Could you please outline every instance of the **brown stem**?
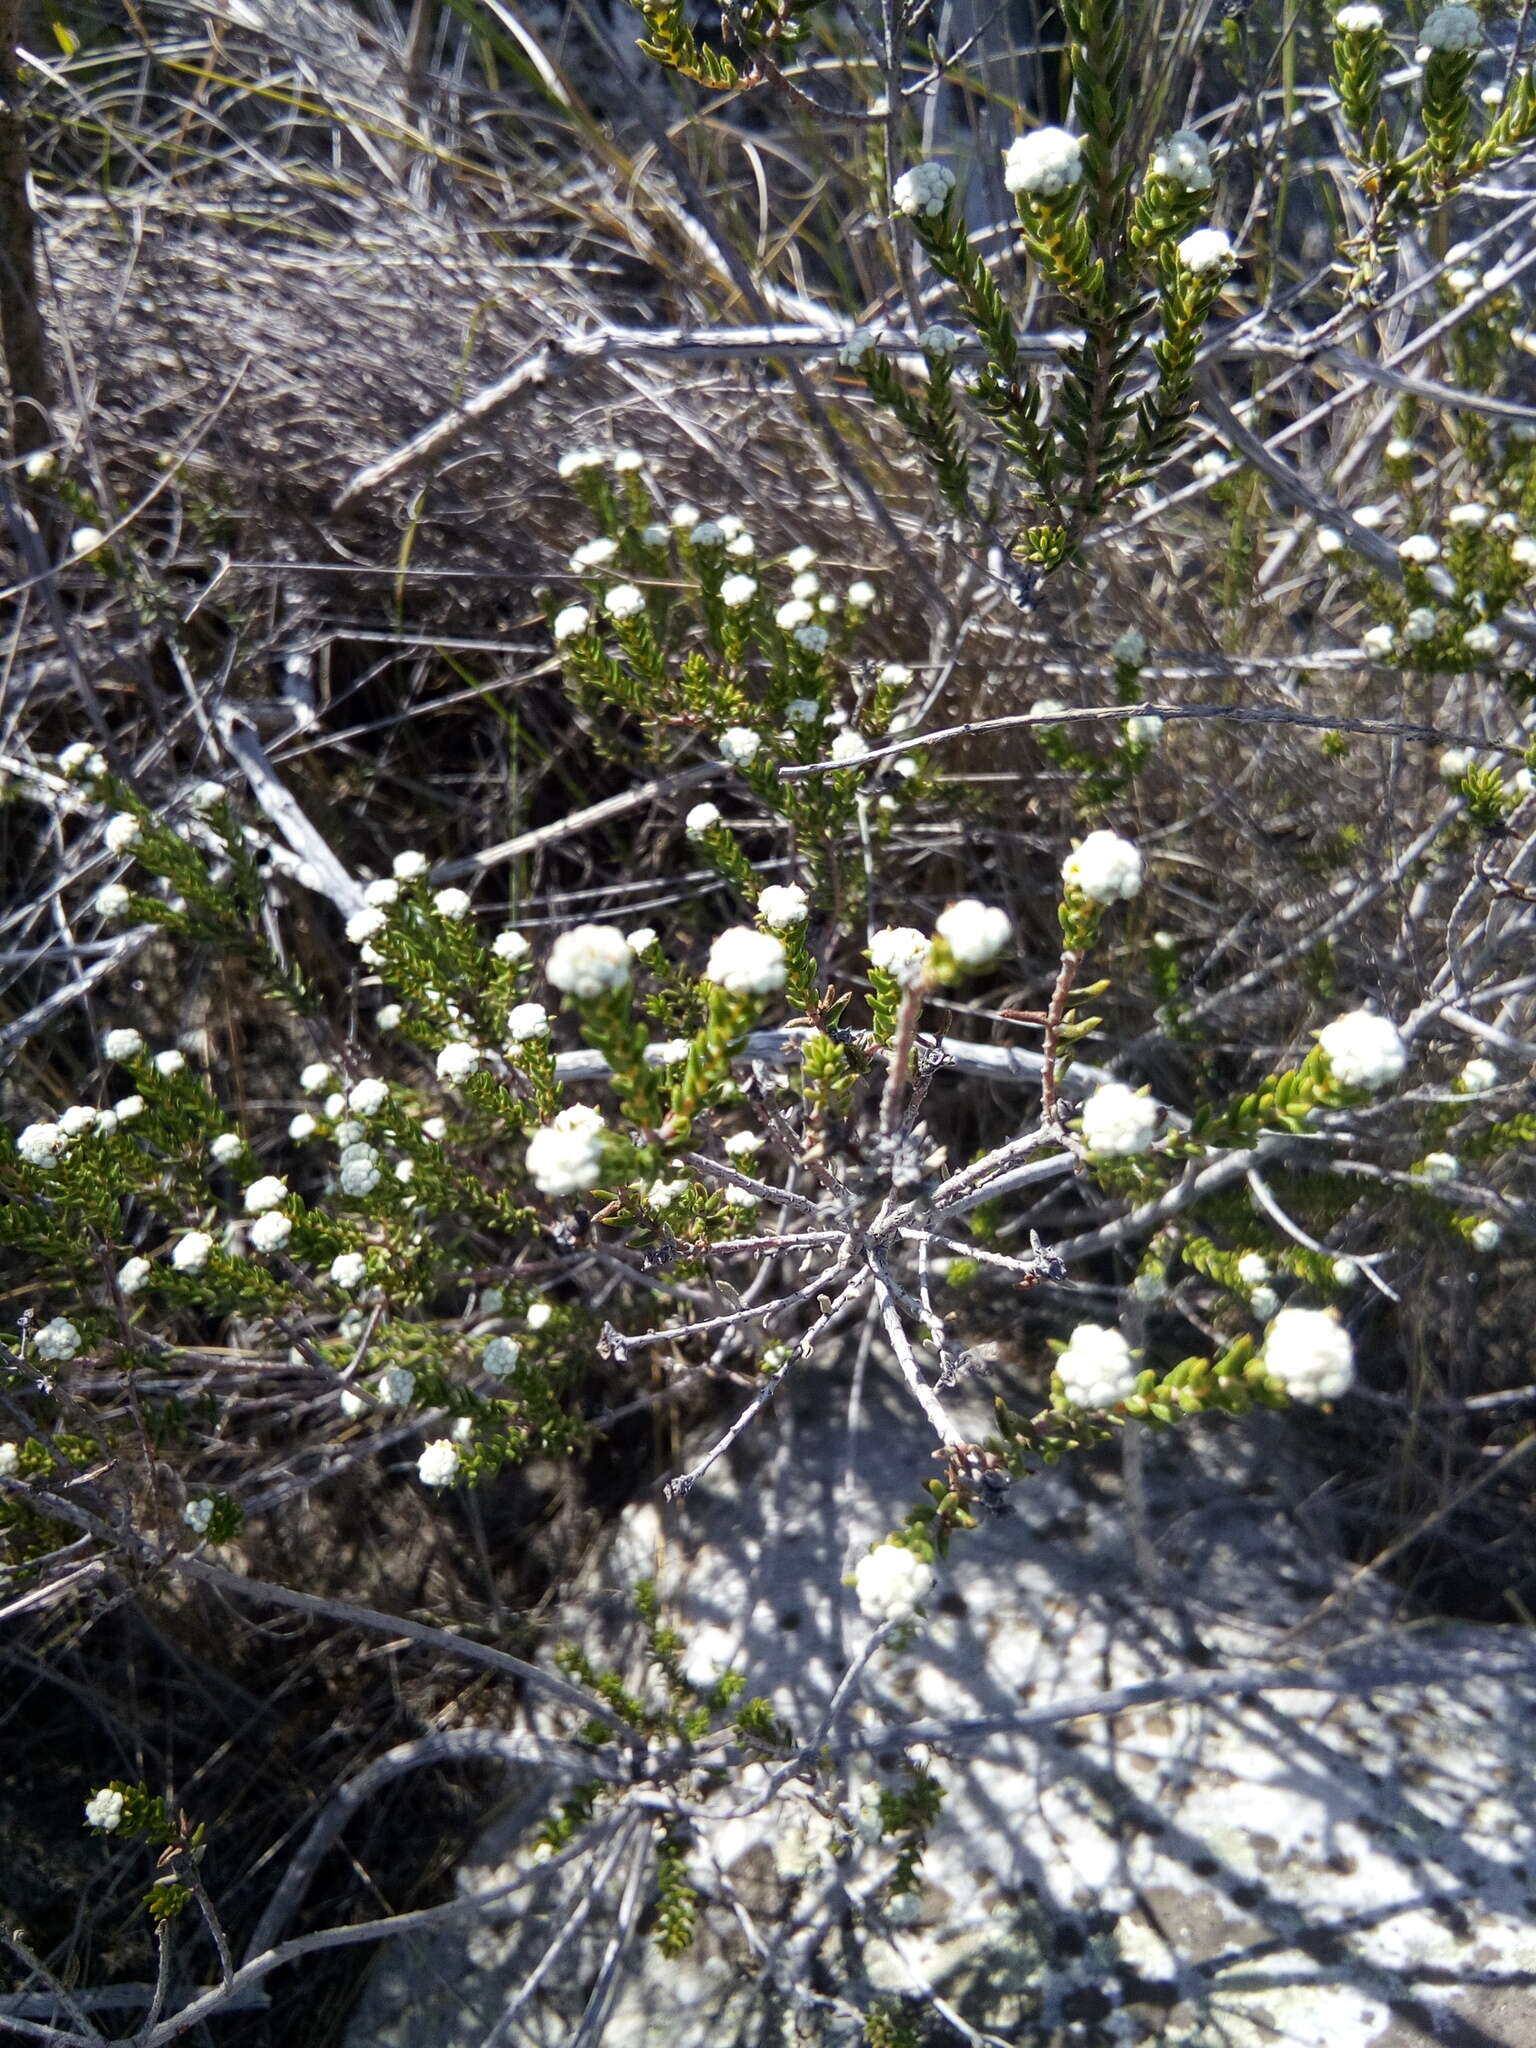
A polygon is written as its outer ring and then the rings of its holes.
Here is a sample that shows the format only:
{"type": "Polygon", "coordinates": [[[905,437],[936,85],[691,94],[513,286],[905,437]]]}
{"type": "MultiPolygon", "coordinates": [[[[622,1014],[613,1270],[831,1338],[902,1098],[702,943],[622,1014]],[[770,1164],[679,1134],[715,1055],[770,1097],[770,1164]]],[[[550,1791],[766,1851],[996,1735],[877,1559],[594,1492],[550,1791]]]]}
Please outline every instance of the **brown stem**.
{"type": "Polygon", "coordinates": [[[1042,1119],[1048,1126],[1057,1123],[1057,1045],[1069,998],[1082,957],[1081,953],[1068,949],[1063,952],[1057,978],[1046,1015],[1042,1052],[1044,1063],[1042,1074],[1042,1119]]]}
{"type": "Polygon", "coordinates": [[[53,436],[49,413],[54,396],[45,331],[39,309],[35,245],[35,216],[31,205],[29,165],[16,56],[21,0],[0,0],[0,339],[10,391],[12,450],[18,460],[45,448],[53,436]]]}

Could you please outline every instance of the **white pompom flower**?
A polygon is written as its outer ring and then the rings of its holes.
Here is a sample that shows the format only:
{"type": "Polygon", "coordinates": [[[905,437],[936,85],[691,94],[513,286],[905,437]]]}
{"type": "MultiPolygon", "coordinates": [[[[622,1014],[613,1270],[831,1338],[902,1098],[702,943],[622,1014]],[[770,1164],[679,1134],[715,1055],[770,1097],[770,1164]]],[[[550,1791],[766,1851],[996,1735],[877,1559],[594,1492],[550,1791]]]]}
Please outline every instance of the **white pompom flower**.
{"type": "Polygon", "coordinates": [[[945,942],[951,956],[960,968],[975,971],[991,965],[1004,951],[1012,940],[1012,924],[1006,912],[975,899],[962,899],[948,907],[936,921],[936,935],[945,942]]]}
{"type": "Polygon", "coordinates": [[[931,942],[924,933],[912,927],[885,927],[875,932],[870,939],[869,954],[873,965],[882,972],[890,975],[905,987],[913,986],[924,977],[931,954],[931,942]]]}
{"type": "Polygon", "coordinates": [[[684,823],[685,835],[692,840],[701,839],[721,822],[721,813],[715,804],[706,801],[692,807],[686,815],[684,823]]]}
{"type": "Polygon", "coordinates": [[[1482,24],[1476,9],[1466,5],[1452,4],[1437,7],[1427,16],[1419,32],[1419,57],[1422,62],[1427,55],[1472,52],[1482,49],[1484,38],[1482,24]]]}
{"type": "Polygon", "coordinates": [[[365,1077],[353,1086],[347,1096],[347,1104],[357,1116],[367,1117],[377,1115],[385,1106],[389,1097],[388,1084],[381,1079],[374,1077],[365,1077]]]}
{"type": "Polygon", "coordinates": [[[391,866],[393,876],[404,883],[425,878],[430,866],[426,855],[416,850],[405,850],[394,857],[391,866]]]}
{"type": "Polygon", "coordinates": [[[98,779],[106,774],[106,763],[100,752],[88,742],[78,741],[64,747],[55,757],[57,766],[66,779],[73,780],[98,779]]]}
{"type": "Polygon", "coordinates": [[[150,1279],[152,1272],[151,1261],[141,1256],[130,1257],[117,1271],[117,1284],[124,1295],[131,1297],[141,1292],[150,1279]]]}
{"type": "Polygon", "coordinates": [[[214,1248],[214,1241],[208,1233],[194,1230],[180,1238],[172,1249],[171,1263],[178,1272],[195,1273],[202,1271],[206,1266],[214,1248]]]}
{"type": "Polygon", "coordinates": [[[767,995],[783,988],[787,976],[784,944],[776,937],[744,926],[730,929],[713,942],[704,975],[708,981],[734,994],[767,995]]]}
{"type": "Polygon", "coordinates": [[[1108,1410],[1135,1392],[1138,1369],[1127,1341],[1117,1329],[1084,1322],[1074,1329],[1067,1345],[1057,1359],[1055,1369],[1066,1399],[1075,1407],[1087,1410],[1108,1410]]]}
{"type": "Polygon", "coordinates": [[[1112,1082],[1099,1087],[1083,1106],[1083,1137],[1091,1153],[1103,1157],[1131,1157],[1148,1151],[1156,1136],[1159,1118],[1158,1104],[1121,1083],[1112,1082]]]}
{"type": "Polygon", "coordinates": [[[115,1832],[121,1824],[126,1810],[125,1795],[109,1786],[95,1791],[83,1806],[87,1825],[107,1833],[115,1832]]]}
{"type": "Polygon", "coordinates": [[[1222,275],[1234,265],[1235,255],[1230,239],[1224,231],[1212,228],[1194,230],[1177,244],[1176,254],[1182,268],[1194,276],[1222,275]]]}
{"type": "Polygon", "coordinates": [[[1486,1093],[1499,1084],[1499,1072],[1493,1061],[1483,1057],[1477,1057],[1466,1062],[1458,1074],[1456,1086],[1459,1092],[1474,1095],[1486,1093]]]}
{"type": "Polygon", "coordinates": [[[493,955],[502,961],[515,964],[526,958],[531,950],[529,942],[523,935],[515,931],[505,931],[497,935],[492,946],[493,955]]]}
{"type": "Polygon", "coordinates": [[[334,1284],[346,1291],[353,1291],[362,1285],[367,1276],[367,1263],[364,1254],[356,1252],[348,1252],[336,1255],[329,1268],[329,1277],[334,1284]]]}
{"type": "Polygon", "coordinates": [[[462,920],[468,916],[471,906],[470,896],[464,890],[454,887],[448,887],[436,891],[433,897],[433,906],[438,916],[451,921],[462,920]]]}
{"type": "Polygon", "coordinates": [[[535,1130],[528,1139],[525,1156],[528,1173],[536,1188],[546,1196],[561,1197],[581,1193],[597,1185],[602,1175],[605,1126],[597,1111],[578,1105],[559,1112],[552,1122],[535,1130]]]}
{"type": "Polygon", "coordinates": [[[1425,1155],[1419,1163],[1417,1170],[1419,1177],[1432,1186],[1445,1185],[1457,1179],[1460,1173],[1460,1163],[1455,1155],[1442,1151],[1434,1151],[1425,1155]]]}
{"type": "Polygon", "coordinates": [[[439,1438],[429,1443],[420,1453],[417,1464],[418,1476],[422,1483],[433,1488],[444,1488],[454,1483],[459,1471],[461,1460],[459,1449],[449,1438],[439,1438]]]}
{"type": "Polygon", "coordinates": [[[904,1545],[888,1542],[880,1544],[857,1562],[852,1573],[854,1588],[862,1616],[877,1624],[912,1621],[934,1584],[933,1566],[904,1545]]]}
{"type": "Polygon", "coordinates": [[[1399,1079],[1407,1063],[1407,1047],[1391,1020],[1361,1009],[1334,1020],[1316,1035],[1334,1077],[1344,1086],[1375,1092],[1399,1079]]]}
{"type": "Polygon", "coordinates": [[[281,1211],[271,1211],[260,1215],[250,1229],[250,1241],[253,1248],[260,1253],[269,1254],[283,1249],[290,1239],[293,1227],[292,1220],[281,1211]]]}
{"type": "Polygon", "coordinates": [[[142,837],[142,827],[138,818],[130,813],[118,813],[107,819],[103,832],[104,841],[109,851],[116,855],[121,855],[129,851],[142,837]]]}
{"type": "Polygon", "coordinates": [[[1269,1324],[1262,1356],[1267,1373],[1282,1384],[1292,1399],[1305,1403],[1332,1400],[1346,1391],[1354,1379],[1354,1350],[1349,1333],[1331,1311],[1286,1307],[1269,1324]]]}
{"type": "Polygon", "coordinates": [[[720,736],[719,745],[721,756],[728,765],[737,769],[747,767],[756,759],[762,744],[761,735],[748,728],[736,726],[726,729],[720,736]]]}
{"type": "Polygon", "coordinates": [[[503,1378],[513,1373],[519,1361],[521,1348],[516,1339],[504,1335],[494,1337],[486,1347],[481,1360],[483,1368],[494,1377],[503,1378]]]}
{"type": "Polygon", "coordinates": [[[1079,184],[1083,179],[1082,139],[1059,127],[1046,126],[1014,139],[1004,153],[1004,183],[1008,192],[1036,198],[1056,198],[1079,184]]]}
{"type": "Polygon", "coordinates": [[[893,200],[897,210],[908,217],[936,217],[943,212],[956,183],[954,173],[945,165],[927,160],[914,165],[898,176],[893,188],[893,200]]]}
{"type": "Polygon", "coordinates": [[[578,602],[564,607],[556,614],[552,622],[552,637],[557,646],[586,633],[591,623],[591,613],[588,607],[578,602]]]}
{"type": "Polygon", "coordinates": [[[612,620],[621,623],[631,621],[644,611],[645,601],[642,591],[633,584],[626,583],[613,586],[604,599],[604,609],[612,620]]]}
{"type": "Polygon", "coordinates": [[[809,902],[805,889],[798,884],[768,885],[759,894],[757,905],[758,915],[771,931],[784,932],[804,924],[808,918],[809,902]]]}
{"type": "Polygon", "coordinates": [[[65,1317],[55,1317],[36,1331],[33,1340],[33,1351],[38,1358],[50,1363],[60,1363],[72,1359],[81,1347],[81,1336],[76,1326],[65,1317]]]}
{"type": "Polygon", "coordinates": [[[68,1148],[68,1137],[59,1124],[54,1122],[36,1122],[24,1128],[16,1140],[17,1152],[25,1163],[43,1171],[51,1171],[68,1148]]]}
{"type": "Polygon", "coordinates": [[[485,1056],[480,1048],[463,1041],[449,1041],[438,1053],[435,1064],[438,1078],[449,1085],[458,1085],[479,1069],[485,1056]]]}
{"type": "Polygon", "coordinates": [[[1139,849],[1131,842],[1108,830],[1097,830],[1090,833],[1063,861],[1061,872],[1064,882],[1094,902],[1104,906],[1132,899],[1140,893],[1143,880],[1143,862],[1139,849]]]}
{"type": "Polygon", "coordinates": [[[552,949],[546,968],[546,977],[554,987],[581,1000],[590,1000],[627,986],[634,961],[624,934],[616,927],[588,923],[560,935],[552,949]]]}
{"type": "Polygon", "coordinates": [[[1336,32],[1341,34],[1364,35],[1376,33],[1384,28],[1385,18],[1381,8],[1365,0],[1365,4],[1355,4],[1344,6],[1336,13],[1333,24],[1336,32]]]}
{"type": "Polygon", "coordinates": [[[507,1021],[509,1041],[515,1044],[525,1044],[548,1036],[550,1029],[549,1015],[544,1005],[536,1002],[527,1002],[513,1006],[507,1021]]]}
{"type": "Polygon", "coordinates": [[[1497,1249],[1502,1239],[1502,1227],[1496,1220],[1485,1218],[1475,1223],[1468,1234],[1469,1241],[1474,1249],[1481,1252],[1490,1252],[1497,1249]]]}
{"type": "Polygon", "coordinates": [[[739,610],[750,604],[757,593],[759,583],[753,576],[743,573],[737,573],[725,577],[720,584],[719,593],[721,603],[729,610],[739,610]]]}
{"type": "Polygon", "coordinates": [[[103,1053],[108,1060],[116,1062],[127,1062],[143,1054],[145,1043],[140,1033],[134,1028],[116,1028],[106,1032],[103,1039],[103,1053]]]}
{"type": "Polygon", "coordinates": [[[344,1162],[340,1168],[338,1179],[342,1193],[354,1199],[364,1198],[376,1191],[382,1177],[376,1156],[356,1157],[344,1162]]]}
{"type": "Polygon", "coordinates": [[[1201,136],[1193,130],[1181,129],[1172,134],[1155,149],[1151,162],[1151,174],[1167,180],[1184,191],[1193,192],[1209,190],[1214,180],[1209,149],[1201,136]]]}

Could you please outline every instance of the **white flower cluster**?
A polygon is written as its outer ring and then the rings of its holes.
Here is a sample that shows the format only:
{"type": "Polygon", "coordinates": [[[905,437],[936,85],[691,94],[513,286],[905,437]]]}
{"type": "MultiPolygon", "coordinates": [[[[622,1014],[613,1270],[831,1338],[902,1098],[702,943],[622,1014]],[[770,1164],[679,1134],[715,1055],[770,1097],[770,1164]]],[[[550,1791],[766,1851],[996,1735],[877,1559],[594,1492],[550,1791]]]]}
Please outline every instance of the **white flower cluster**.
{"type": "Polygon", "coordinates": [[[81,1336],[75,1325],[63,1317],[55,1317],[35,1333],[32,1346],[35,1357],[49,1363],[62,1363],[75,1357],[81,1346],[81,1336]]]}
{"type": "Polygon", "coordinates": [[[785,947],[777,937],[744,926],[730,929],[713,942],[704,974],[708,981],[735,994],[766,995],[783,988],[786,977],[785,947]]]}
{"type": "Polygon", "coordinates": [[[1152,174],[1167,180],[1187,192],[1206,191],[1212,186],[1213,178],[1209,149],[1201,136],[1193,130],[1183,129],[1175,132],[1157,147],[1151,161],[1152,174]]]}
{"type": "Polygon", "coordinates": [[[509,1376],[515,1369],[519,1361],[521,1348],[516,1339],[505,1336],[497,1336],[489,1342],[482,1356],[481,1363],[485,1370],[493,1376],[500,1378],[509,1376]]]}
{"type": "Polygon", "coordinates": [[[1334,30],[1341,34],[1366,35],[1375,33],[1383,29],[1385,19],[1381,8],[1364,0],[1364,4],[1345,5],[1334,16],[1334,30]]]}
{"type": "Polygon", "coordinates": [[[260,1215],[250,1229],[250,1241],[253,1249],[266,1255],[283,1249],[291,1237],[293,1226],[292,1219],[279,1210],[260,1215]]]}
{"type": "Polygon", "coordinates": [[[887,927],[873,933],[869,946],[869,954],[874,967],[892,976],[904,987],[910,987],[923,978],[931,955],[930,941],[922,932],[910,927],[887,927]]]}
{"type": "Polygon", "coordinates": [[[25,1163],[43,1171],[52,1171],[68,1147],[68,1137],[59,1123],[51,1122],[32,1123],[23,1129],[16,1141],[17,1152],[25,1163]]]}
{"type": "Polygon", "coordinates": [[[964,899],[949,906],[936,921],[936,935],[945,942],[952,958],[960,968],[975,971],[988,966],[1000,956],[1012,940],[1012,924],[1005,911],[973,899],[964,899]]]}
{"type": "Polygon", "coordinates": [[[1112,1082],[1099,1087],[1083,1106],[1083,1136],[1091,1153],[1103,1157],[1129,1157],[1148,1151],[1156,1135],[1159,1115],[1157,1103],[1120,1083],[1112,1082]]]}
{"type": "Polygon", "coordinates": [[[757,907],[759,916],[772,932],[784,932],[804,924],[807,920],[809,904],[806,892],[799,884],[768,885],[759,893],[757,907]]]}
{"type": "Polygon", "coordinates": [[[911,1550],[894,1542],[884,1542],[860,1559],[853,1570],[854,1588],[862,1616],[876,1624],[910,1621],[934,1585],[933,1567],[911,1550]]]}
{"type": "Polygon", "coordinates": [[[557,938],[546,967],[546,976],[554,987],[581,1000],[590,1000],[624,987],[630,978],[634,958],[624,934],[617,927],[585,923],[557,938]]]}
{"type": "Polygon", "coordinates": [[[88,1825],[108,1833],[117,1831],[124,1817],[126,1802],[123,1793],[109,1787],[96,1790],[84,1804],[85,1821],[88,1825]]]}
{"type": "Polygon", "coordinates": [[[1081,139],[1062,128],[1047,126],[1016,138],[1004,153],[1004,183],[1008,192],[1036,198],[1056,198],[1081,182],[1084,174],[1081,139]]]}
{"type": "Polygon", "coordinates": [[[532,1132],[526,1146],[526,1166],[537,1190],[550,1197],[574,1195],[596,1186],[601,1176],[605,1125],[599,1112],[577,1104],[558,1113],[551,1123],[532,1132]]]}
{"type": "Polygon", "coordinates": [[[1345,1392],[1354,1378],[1354,1347],[1349,1334],[1332,1311],[1286,1307],[1270,1321],[1262,1356],[1265,1369],[1280,1382],[1295,1401],[1315,1402],[1333,1399],[1345,1392]]]}
{"type": "Polygon", "coordinates": [[[1433,53],[1459,53],[1480,50],[1484,39],[1480,18],[1474,7],[1458,4],[1438,6],[1427,16],[1419,32],[1420,44],[1417,54],[1420,63],[1433,53]]]}
{"type": "Polygon", "coordinates": [[[465,1041],[451,1040],[444,1045],[437,1055],[435,1065],[438,1078],[449,1085],[458,1085],[479,1069],[484,1057],[481,1049],[465,1041]]]}
{"type": "Polygon", "coordinates": [[[1178,243],[1176,253],[1181,267],[1196,277],[1229,271],[1236,259],[1230,239],[1224,231],[1212,227],[1193,231],[1178,243]]]}
{"type": "Polygon", "coordinates": [[[893,200],[898,211],[909,217],[936,217],[943,212],[955,187],[955,174],[945,165],[930,161],[916,164],[898,177],[893,188],[893,200]]]}
{"type": "Polygon", "coordinates": [[[1138,1368],[1125,1338],[1114,1328],[1087,1323],[1078,1325],[1054,1366],[1065,1396],[1073,1406],[1088,1410],[1106,1410],[1129,1397],[1135,1390],[1138,1368]]]}
{"type": "Polygon", "coordinates": [[[1063,861],[1061,872],[1064,882],[1094,902],[1105,906],[1137,896],[1142,888],[1143,866],[1141,854],[1135,845],[1109,830],[1092,831],[1063,861]]]}
{"type": "Polygon", "coordinates": [[[450,1439],[440,1438],[429,1443],[420,1454],[417,1465],[418,1476],[423,1484],[435,1488],[442,1488],[451,1485],[457,1477],[461,1460],[458,1448],[450,1439]]]}
{"type": "Polygon", "coordinates": [[[1407,1063],[1407,1048],[1391,1021],[1362,1009],[1336,1019],[1317,1034],[1318,1042],[1327,1057],[1332,1074],[1342,1085],[1374,1092],[1399,1079],[1407,1063]]]}

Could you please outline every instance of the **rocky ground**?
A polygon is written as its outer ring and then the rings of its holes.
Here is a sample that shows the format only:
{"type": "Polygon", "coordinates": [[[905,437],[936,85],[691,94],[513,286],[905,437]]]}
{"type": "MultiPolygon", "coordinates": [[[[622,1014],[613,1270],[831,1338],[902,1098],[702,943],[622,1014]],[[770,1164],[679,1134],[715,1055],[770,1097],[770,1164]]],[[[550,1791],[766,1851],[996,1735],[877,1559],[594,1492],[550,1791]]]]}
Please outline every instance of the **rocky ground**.
{"type": "MultiPolygon", "coordinates": [[[[841,1801],[789,1784],[757,1810],[739,1780],[699,1831],[694,1878],[710,1901],[693,1951],[672,1963],[636,1939],[603,2041],[626,2048],[749,2048],[858,2039],[853,2023],[807,1998],[857,1987],[911,1997],[932,2039],[1247,2048],[1401,2048],[1437,2040],[1484,2048],[1536,2045],[1536,1786],[1530,1742],[1536,1658],[1513,1632],[1405,1623],[1373,1583],[1293,1640],[1291,1636],[1347,1578],[1316,1491],[1304,1416],[1187,1432],[1146,1446],[1140,1472],[1117,1461],[1035,1477],[951,1557],[922,1632],[904,1651],[879,1653],[831,1739],[855,1738],[841,1801]],[[877,1896],[892,1857],[860,1836],[874,1787],[897,1760],[880,1733],[907,1723],[1023,1716],[1033,1724],[933,1743],[933,1767],[947,1794],[914,1894],[886,1911],[877,1896]],[[1062,1706],[1150,1680],[1164,1698],[1069,1719],[1062,1706]],[[1291,1689],[1238,1690],[1221,1674],[1285,1661],[1291,1689]],[[1369,1688],[1369,1673],[1413,1669],[1418,1682],[1369,1688]],[[1341,1691],[1323,1673],[1342,1659],[1357,1676],[1341,1691]]],[[[654,1576],[685,1631],[727,1630],[748,1678],[805,1741],[823,1731],[837,1681],[868,1635],[842,1574],[913,1498],[928,1456],[900,1404],[872,1379],[853,1414],[847,1387],[807,1375],[732,1466],[718,1466],[678,1509],[643,1503],[626,1515],[571,1609],[594,1614],[588,1647],[623,1644],[633,1584],[654,1576]]],[[[506,2002],[574,1902],[552,1888],[540,1911],[385,1954],[349,2036],[354,2048],[472,2048],[571,2042],[613,1926],[601,1912],[529,2001],[509,2015],[506,2002]]],[[[459,1879],[466,1894],[522,1862],[544,1790],[532,1780],[486,1835],[459,1879]]]]}

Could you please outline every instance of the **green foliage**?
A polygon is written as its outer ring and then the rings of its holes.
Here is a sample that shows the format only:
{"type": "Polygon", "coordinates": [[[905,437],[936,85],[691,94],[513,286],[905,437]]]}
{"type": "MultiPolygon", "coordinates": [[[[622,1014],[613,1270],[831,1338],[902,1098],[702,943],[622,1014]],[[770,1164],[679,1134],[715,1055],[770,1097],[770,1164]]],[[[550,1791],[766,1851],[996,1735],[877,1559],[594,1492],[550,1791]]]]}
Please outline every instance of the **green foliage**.
{"type": "Polygon", "coordinates": [[[657,1850],[657,1894],[653,1938],[660,1953],[671,1960],[683,1954],[693,1945],[697,1930],[699,1899],[687,1876],[688,1836],[681,1824],[668,1824],[661,1835],[657,1850]]]}

